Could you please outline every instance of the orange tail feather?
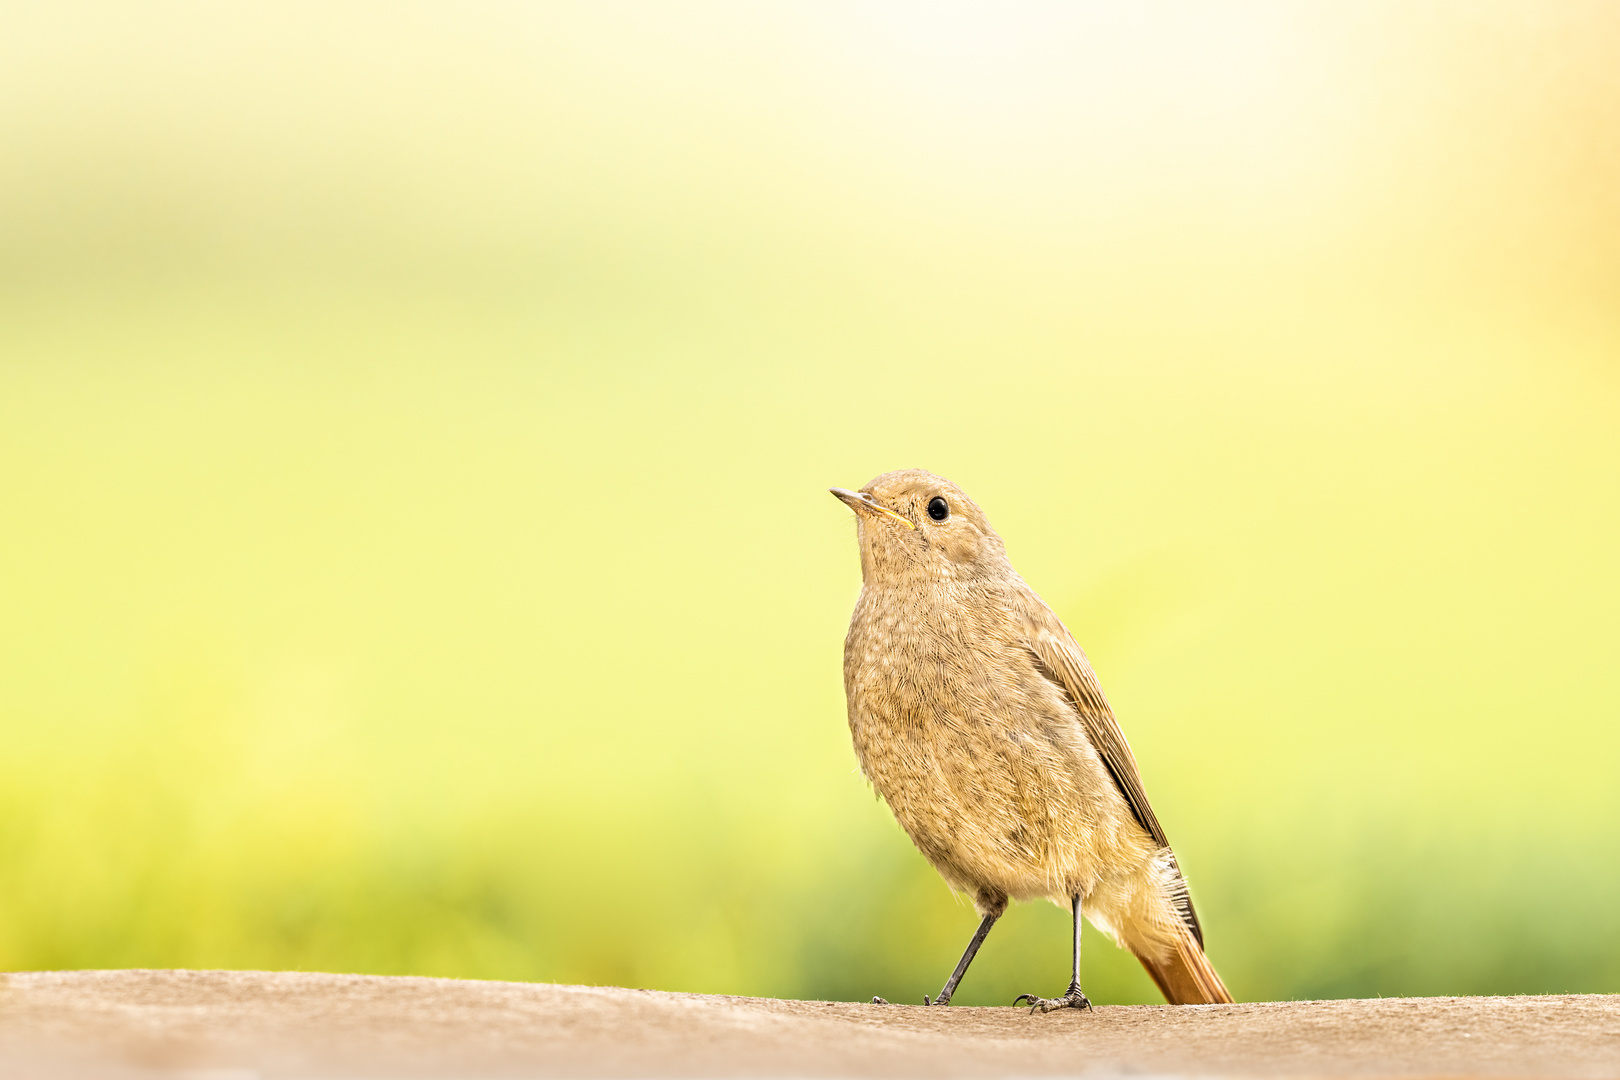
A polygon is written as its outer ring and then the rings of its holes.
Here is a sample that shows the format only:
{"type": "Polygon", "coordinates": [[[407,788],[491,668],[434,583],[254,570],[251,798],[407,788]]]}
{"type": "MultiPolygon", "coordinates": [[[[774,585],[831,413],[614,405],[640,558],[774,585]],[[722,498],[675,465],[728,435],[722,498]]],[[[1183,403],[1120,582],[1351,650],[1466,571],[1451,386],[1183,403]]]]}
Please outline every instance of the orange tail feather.
{"type": "Polygon", "coordinates": [[[1157,961],[1139,955],[1139,959],[1170,1004],[1231,1004],[1234,1000],[1190,931],[1183,930],[1169,956],[1157,961]]]}

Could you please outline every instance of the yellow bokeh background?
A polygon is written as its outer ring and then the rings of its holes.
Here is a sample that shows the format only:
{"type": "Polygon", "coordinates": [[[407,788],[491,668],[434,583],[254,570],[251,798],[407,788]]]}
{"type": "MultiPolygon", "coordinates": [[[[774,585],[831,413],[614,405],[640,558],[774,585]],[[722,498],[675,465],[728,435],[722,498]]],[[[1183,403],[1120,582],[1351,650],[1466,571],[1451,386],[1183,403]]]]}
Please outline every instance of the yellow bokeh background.
{"type": "MultiPolygon", "coordinates": [[[[952,477],[988,511],[1018,567],[1091,652],[1198,899],[1213,958],[1239,998],[1620,990],[1620,63],[1620,18],[1611,4],[1465,4],[8,4],[0,24],[0,969],[139,966],[296,968],[602,983],[715,992],[911,1000],[936,991],[976,921],[910,847],[858,774],[845,730],[839,654],[859,575],[848,512],[824,490],[915,465],[952,477]]],[[[1067,950],[1064,913],[1026,904],[999,925],[957,999],[982,1004],[1062,989],[1067,950]]],[[[1136,963],[1099,938],[1087,941],[1087,992],[1099,1002],[1158,999],[1136,963]]]]}

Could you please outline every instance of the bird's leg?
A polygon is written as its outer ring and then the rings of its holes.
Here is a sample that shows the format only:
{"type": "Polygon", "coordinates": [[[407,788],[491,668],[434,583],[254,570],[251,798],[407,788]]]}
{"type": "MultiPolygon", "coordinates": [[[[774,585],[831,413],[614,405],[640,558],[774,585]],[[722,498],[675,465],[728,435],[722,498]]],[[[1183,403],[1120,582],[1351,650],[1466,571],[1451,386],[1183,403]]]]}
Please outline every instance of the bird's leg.
{"type": "Polygon", "coordinates": [[[993,925],[1005,909],[1003,905],[993,909],[984,916],[958,963],[946,982],[937,998],[930,1001],[925,995],[924,1001],[925,1005],[948,1005],[961,980],[993,925]]]}
{"type": "MultiPolygon", "coordinates": [[[[993,903],[988,913],[983,918],[961,958],[937,998],[931,999],[924,995],[924,1005],[947,1005],[969,966],[993,925],[1005,910],[1005,898],[1001,898],[999,902],[993,903]]],[[[873,997],[872,1004],[890,1004],[886,1000],[880,997],[873,997]]]]}
{"type": "Polygon", "coordinates": [[[1032,994],[1023,994],[1014,1000],[1015,1005],[1026,1002],[1032,1006],[1031,1012],[1039,1011],[1044,1013],[1063,1008],[1090,1009],[1091,1004],[1081,989],[1080,975],[1082,914],[1081,896],[1077,894],[1072,897],[1073,925],[1073,957],[1071,982],[1066,993],[1058,999],[1044,999],[1032,994]]]}

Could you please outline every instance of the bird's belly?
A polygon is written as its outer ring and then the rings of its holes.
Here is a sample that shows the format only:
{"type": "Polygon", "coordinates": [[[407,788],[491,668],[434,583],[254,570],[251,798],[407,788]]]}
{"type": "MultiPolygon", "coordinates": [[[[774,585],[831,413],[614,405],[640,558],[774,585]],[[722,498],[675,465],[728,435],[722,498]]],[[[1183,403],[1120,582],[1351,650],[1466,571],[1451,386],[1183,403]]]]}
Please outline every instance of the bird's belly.
{"type": "Polygon", "coordinates": [[[970,670],[945,671],[946,677],[930,679],[926,667],[901,676],[887,671],[852,672],[850,720],[853,740],[864,771],[915,844],[951,884],[970,893],[984,891],[1022,898],[1089,892],[1101,868],[1116,863],[1115,851],[1136,823],[1063,698],[1046,684],[987,679],[970,670]]]}

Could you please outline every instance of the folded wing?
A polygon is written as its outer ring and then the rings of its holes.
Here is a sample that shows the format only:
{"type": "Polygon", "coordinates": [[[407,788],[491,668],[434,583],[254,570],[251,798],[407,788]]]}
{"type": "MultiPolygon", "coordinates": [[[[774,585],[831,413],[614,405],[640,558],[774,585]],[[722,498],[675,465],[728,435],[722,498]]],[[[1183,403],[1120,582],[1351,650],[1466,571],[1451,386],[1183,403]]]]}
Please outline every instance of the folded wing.
{"type": "MultiPolygon", "coordinates": [[[[1026,643],[1045,676],[1064,690],[1079,715],[1085,734],[1097,752],[1139,824],[1161,848],[1169,849],[1169,842],[1149,802],[1135,758],[1086,656],[1055,616],[1049,616],[1050,624],[1032,626],[1026,643]]],[[[1172,901],[1201,949],[1203,942],[1202,931],[1183,880],[1172,901]]],[[[1173,852],[1169,855],[1174,866],[1173,852]]]]}

